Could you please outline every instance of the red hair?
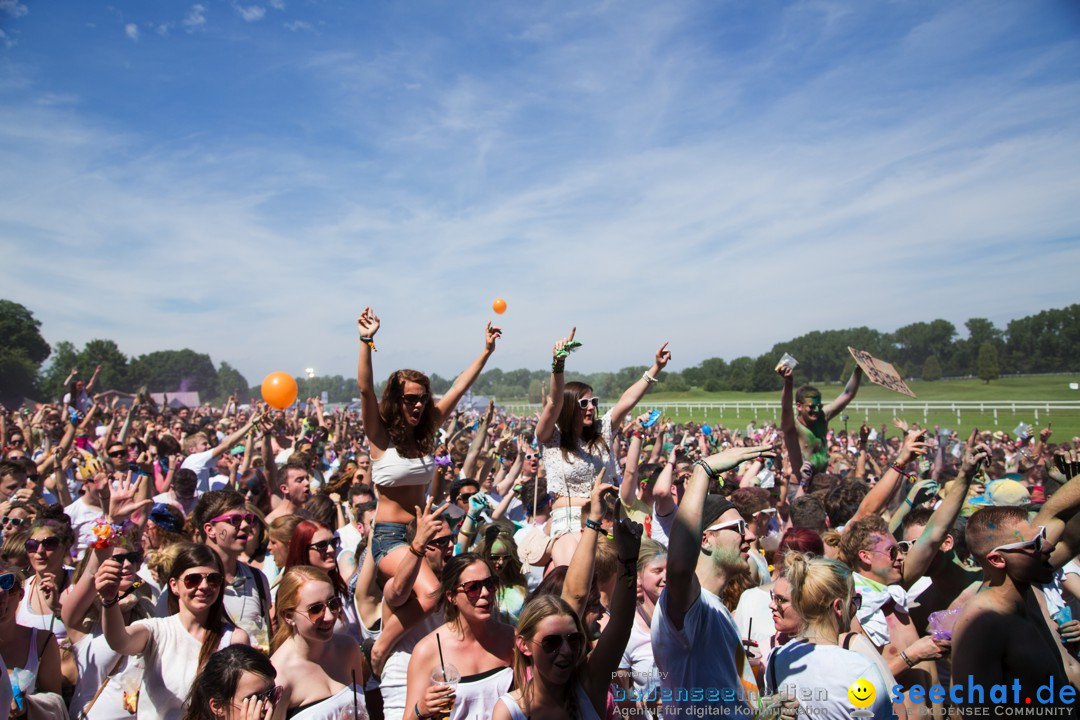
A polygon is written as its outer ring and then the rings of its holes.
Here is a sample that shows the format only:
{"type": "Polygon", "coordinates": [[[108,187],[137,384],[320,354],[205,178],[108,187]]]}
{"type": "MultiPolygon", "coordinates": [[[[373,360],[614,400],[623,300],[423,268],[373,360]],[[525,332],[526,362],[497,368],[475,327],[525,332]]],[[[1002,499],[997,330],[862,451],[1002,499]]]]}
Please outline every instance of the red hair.
{"type": "MultiPolygon", "coordinates": [[[[282,573],[295,566],[307,566],[311,565],[309,557],[309,546],[315,533],[321,530],[331,530],[317,521],[303,520],[296,525],[289,544],[285,564],[281,571],[282,573]]],[[[337,568],[335,559],[335,567],[328,572],[335,588],[338,593],[347,593],[347,586],[337,568]]]]}
{"type": "Polygon", "coordinates": [[[781,539],[777,548],[776,555],[780,556],[789,551],[801,553],[810,553],[820,557],[824,556],[824,544],[822,538],[816,531],[808,528],[793,528],[786,531],[781,539]]]}

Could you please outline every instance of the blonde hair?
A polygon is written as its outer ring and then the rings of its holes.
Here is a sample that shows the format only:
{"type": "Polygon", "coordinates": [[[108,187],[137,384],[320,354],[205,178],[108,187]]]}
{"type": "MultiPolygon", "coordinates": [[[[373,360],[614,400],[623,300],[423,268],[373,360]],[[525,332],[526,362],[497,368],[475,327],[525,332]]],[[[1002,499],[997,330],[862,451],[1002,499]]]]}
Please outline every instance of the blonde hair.
{"type": "Polygon", "coordinates": [[[661,558],[666,558],[667,554],[667,548],[659,542],[647,537],[642,537],[637,562],[637,572],[640,574],[651,564],[661,558]]]}
{"type": "Polygon", "coordinates": [[[198,442],[202,440],[209,442],[208,436],[202,432],[197,432],[185,437],[183,443],[183,448],[186,454],[191,454],[198,442]]]}
{"type": "Polygon", "coordinates": [[[601,534],[596,548],[596,552],[594,569],[596,580],[602,586],[610,580],[619,569],[619,563],[617,551],[614,541],[610,540],[605,536],[601,534]]]}
{"type": "Polygon", "coordinates": [[[293,635],[293,629],[286,621],[286,615],[295,611],[299,602],[298,598],[301,587],[308,582],[324,582],[332,587],[336,587],[332,579],[324,570],[308,565],[296,565],[288,569],[283,575],[279,584],[276,596],[274,620],[276,627],[271,643],[271,656],[287,640],[293,635]]]}
{"type": "Polygon", "coordinates": [[[809,554],[789,552],[786,556],[784,577],[790,582],[792,605],[802,620],[802,630],[824,626],[831,627],[835,625],[832,605],[839,598],[842,602],[841,626],[835,629],[845,633],[850,627],[852,599],[855,595],[852,570],[839,560],[817,557],[809,554]]]}

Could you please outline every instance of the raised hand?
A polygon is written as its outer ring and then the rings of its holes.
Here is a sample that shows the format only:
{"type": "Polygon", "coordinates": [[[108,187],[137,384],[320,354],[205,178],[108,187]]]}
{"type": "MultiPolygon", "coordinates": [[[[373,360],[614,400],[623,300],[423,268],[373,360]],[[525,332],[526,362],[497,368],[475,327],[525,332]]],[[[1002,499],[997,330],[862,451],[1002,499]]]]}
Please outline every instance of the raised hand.
{"type": "Polygon", "coordinates": [[[496,340],[501,339],[502,332],[500,327],[493,326],[489,321],[486,326],[485,337],[485,350],[489,353],[493,352],[496,346],[496,340]]]}
{"type": "Polygon", "coordinates": [[[416,506],[417,527],[414,542],[419,544],[422,552],[424,547],[432,540],[441,528],[442,523],[440,516],[449,507],[449,501],[432,511],[432,501],[429,497],[423,512],[416,506]]]}
{"type": "Polygon", "coordinates": [[[380,323],[379,319],[374,313],[370,307],[366,307],[357,322],[359,332],[361,336],[373,338],[380,328],[380,323]]]}
{"type": "Polygon", "coordinates": [[[133,478],[130,470],[125,478],[121,480],[116,488],[110,492],[108,514],[113,522],[121,522],[135,512],[153,504],[153,499],[134,500],[138,492],[144,477],[141,473],[133,478]]]}
{"type": "Polygon", "coordinates": [[[576,333],[576,327],[574,325],[569,336],[555,343],[553,350],[553,358],[557,360],[567,357],[567,356],[574,346],[574,337],[576,333]]]}
{"type": "Polygon", "coordinates": [[[618,491],[615,485],[602,482],[606,473],[606,468],[602,468],[595,478],[590,498],[590,506],[589,519],[599,523],[603,517],[603,496],[608,493],[617,493],[618,491]]]}
{"type": "Polygon", "coordinates": [[[668,342],[666,342],[657,350],[655,357],[655,361],[658,368],[662,370],[668,363],[671,358],[671,353],[667,348],[668,342]]]}
{"type": "Polygon", "coordinates": [[[96,590],[98,594],[104,598],[110,599],[114,598],[118,595],[121,576],[121,565],[119,561],[110,558],[102,563],[95,575],[94,580],[96,590]]]}
{"type": "Polygon", "coordinates": [[[722,473],[734,468],[746,460],[777,457],[778,451],[778,445],[762,445],[760,446],[753,446],[733,447],[704,459],[714,474],[722,473]]]}

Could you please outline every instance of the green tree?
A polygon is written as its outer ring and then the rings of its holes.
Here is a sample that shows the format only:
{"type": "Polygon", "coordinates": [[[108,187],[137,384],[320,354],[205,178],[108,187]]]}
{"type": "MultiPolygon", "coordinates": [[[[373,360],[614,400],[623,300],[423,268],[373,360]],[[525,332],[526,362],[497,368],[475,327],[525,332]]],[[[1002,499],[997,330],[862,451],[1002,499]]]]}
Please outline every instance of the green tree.
{"type": "MultiPolygon", "coordinates": [[[[41,390],[45,398],[58,400],[67,392],[67,388],[63,384],[72,369],[78,367],[78,352],[74,344],[69,341],[60,341],[55,346],[48,366],[41,375],[41,390]]],[[[85,379],[89,380],[90,375],[86,374],[85,379]]],[[[88,372],[92,372],[92,367],[88,372]]]]}
{"type": "Polygon", "coordinates": [[[939,381],[943,376],[941,364],[936,355],[930,355],[923,364],[922,373],[922,380],[927,381],[939,381]]]}
{"type": "Polygon", "coordinates": [[[35,397],[38,393],[37,376],[40,365],[50,355],[51,349],[40,333],[40,323],[24,305],[7,300],[0,300],[0,338],[4,338],[0,350],[0,402],[9,407],[16,407],[29,397],[35,397]]]}
{"type": "Polygon", "coordinates": [[[674,373],[666,374],[661,377],[661,390],[667,392],[683,392],[689,390],[689,386],[683,378],[680,373],[674,373]]]}
{"type": "Polygon", "coordinates": [[[209,355],[195,352],[191,349],[158,351],[139,356],[130,362],[130,380],[132,386],[147,385],[151,392],[198,391],[201,398],[212,399],[217,396],[217,372],[209,355]]]}
{"type": "Polygon", "coordinates": [[[890,337],[897,347],[895,357],[884,358],[894,363],[898,361],[909,367],[920,367],[930,355],[947,356],[951,350],[956,331],[955,327],[952,323],[942,319],[937,319],[930,322],[917,322],[897,329],[890,337]]]}
{"type": "Polygon", "coordinates": [[[997,351],[991,342],[984,342],[979,350],[978,356],[977,371],[978,377],[986,383],[999,377],[999,368],[997,351]]]}
{"type": "Polygon", "coordinates": [[[236,393],[240,403],[246,402],[250,387],[245,377],[237,370],[223,360],[219,366],[217,374],[218,399],[223,400],[231,394],[236,393]]]}
{"type": "Polygon", "coordinates": [[[81,376],[88,381],[95,366],[101,365],[102,370],[92,392],[96,393],[106,390],[132,391],[135,387],[130,381],[128,370],[128,359],[119,349],[115,341],[104,339],[95,339],[86,343],[83,349],[79,354],[77,364],[81,376]]]}

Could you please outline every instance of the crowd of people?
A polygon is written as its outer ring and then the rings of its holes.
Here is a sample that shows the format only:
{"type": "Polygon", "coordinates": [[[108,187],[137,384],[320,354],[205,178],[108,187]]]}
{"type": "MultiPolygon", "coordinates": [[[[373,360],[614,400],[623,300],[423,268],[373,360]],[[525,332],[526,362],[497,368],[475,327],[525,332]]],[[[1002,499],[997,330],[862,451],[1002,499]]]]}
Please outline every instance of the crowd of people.
{"type": "Polygon", "coordinates": [[[104,402],[73,370],[69,392],[52,404],[0,413],[0,718],[295,720],[679,717],[906,717],[1038,698],[1058,715],[1072,716],[1080,674],[1080,564],[1080,438],[1055,444],[1049,427],[1028,438],[976,431],[968,435],[905,423],[848,432],[829,427],[859,390],[860,370],[831,403],[813,386],[796,387],[785,364],[782,419],[739,427],[672,422],[642,404],[672,356],[664,343],[641,379],[607,403],[583,383],[565,381],[566,365],[579,344],[573,330],[552,348],[550,385],[539,413],[529,417],[459,408],[461,400],[494,352],[502,331],[488,324],[479,356],[440,398],[417,370],[394,370],[378,395],[373,360],[380,319],[368,308],[359,319],[359,412],[309,399],[282,411],[232,397],[221,407],[160,407],[143,391],[128,402],[104,402]]]}

